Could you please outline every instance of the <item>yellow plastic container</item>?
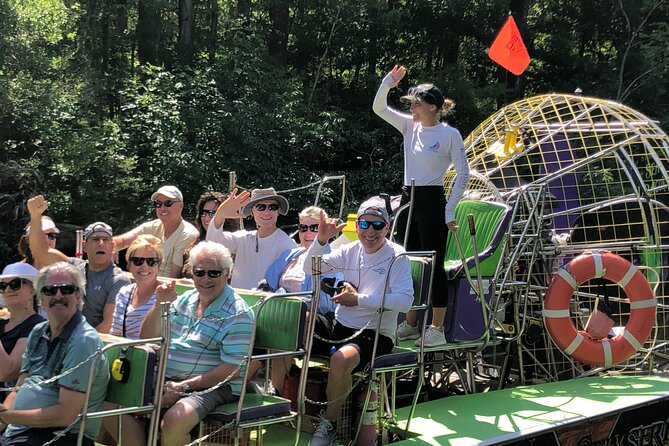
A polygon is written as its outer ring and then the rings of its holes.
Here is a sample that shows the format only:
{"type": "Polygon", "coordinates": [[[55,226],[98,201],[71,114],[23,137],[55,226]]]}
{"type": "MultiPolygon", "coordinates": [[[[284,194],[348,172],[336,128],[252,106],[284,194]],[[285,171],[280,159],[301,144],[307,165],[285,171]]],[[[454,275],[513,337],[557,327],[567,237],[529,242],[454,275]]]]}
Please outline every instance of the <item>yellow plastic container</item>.
{"type": "Polygon", "coordinates": [[[347,221],[345,226],[342,231],[344,235],[346,235],[349,240],[352,241],[358,240],[356,229],[357,214],[352,213],[347,215],[347,221]]]}

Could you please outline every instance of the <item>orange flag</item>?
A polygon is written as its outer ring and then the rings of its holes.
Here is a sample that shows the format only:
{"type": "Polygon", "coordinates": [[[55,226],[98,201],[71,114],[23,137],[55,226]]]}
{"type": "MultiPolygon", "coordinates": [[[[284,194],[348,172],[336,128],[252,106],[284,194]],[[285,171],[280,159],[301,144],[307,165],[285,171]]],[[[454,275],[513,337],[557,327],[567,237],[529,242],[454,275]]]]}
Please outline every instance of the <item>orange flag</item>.
{"type": "Polygon", "coordinates": [[[489,49],[488,54],[491,59],[514,74],[519,75],[523,73],[529,64],[530,58],[519,31],[512,16],[510,14],[508,18],[489,49]]]}

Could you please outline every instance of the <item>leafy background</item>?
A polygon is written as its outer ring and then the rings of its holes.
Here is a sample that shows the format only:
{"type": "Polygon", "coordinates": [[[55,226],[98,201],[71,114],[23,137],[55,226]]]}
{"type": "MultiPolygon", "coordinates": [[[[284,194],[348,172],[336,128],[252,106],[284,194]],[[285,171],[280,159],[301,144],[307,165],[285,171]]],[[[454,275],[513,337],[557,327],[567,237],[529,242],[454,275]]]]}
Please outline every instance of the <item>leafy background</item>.
{"type": "MultiPolygon", "coordinates": [[[[153,0],[0,0],[0,264],[16,260],[15,246],[27,219],[24,204],[27,197],[43,192],[51,203],[50,211],[60,226],[70,230],[97,220],[107,221],[120,231],[152,217],[148,196],[160,185],[170,183],[181,187],[188,205],[186,218],[192,219],[195,199],[205,190],[228,190],[229,172],[236,172],[240,186],[291,189],[312,183],[325,175],[347,174],[347,206],[352,209],[367,196],[381,192],[397,193],[402,183],[401,136],[371,112],[371,102],[382,76],[397,62],[409,68],[407,78],[389,98],[393,105],[410,85],[431,80],[458,104],[447,120],[465,135],[496,109],[521,97],[550,92],[573,92],[578,86],[585,95],[615,99],[643,112],[666,129],[669,118],[669,4],[661,0],[153,0]],[[488,59],[485,52],[510,11],[514,15],[533,60],[521,78],[511,75],[488,59]]],[[[296,210],[314,201],[314,187],[286,194],[296,210]]],[[[325,201],[332,211],[340,193],[335,186],[325,189],[325,201]]],[[[281,223],[294,223],[294,212],[281,223]]]]}

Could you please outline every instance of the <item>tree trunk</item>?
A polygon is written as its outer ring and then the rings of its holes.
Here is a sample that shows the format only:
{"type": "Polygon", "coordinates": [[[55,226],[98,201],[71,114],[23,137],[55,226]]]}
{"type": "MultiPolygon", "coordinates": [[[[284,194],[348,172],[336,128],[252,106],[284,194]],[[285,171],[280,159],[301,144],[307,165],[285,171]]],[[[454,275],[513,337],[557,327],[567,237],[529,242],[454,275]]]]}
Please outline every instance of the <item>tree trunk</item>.
{"type": "Polygon", "coordinates": [[[216,57],[217,42],[218,28],[218,0],[209,0],[209,14],[210,34],[208,38],[207,48],[208,50],[208,57],[209,61],[213,63],[216,57]]]}
{"type": "Polygon", "coordinates": [[[268,41],[268,52],[284,65],[287,58],[287,48],[289,17],[289,7],[288,0],[274,0],[269,8],[269,15],[272,22],[272,28],[270,31],[268,41]]]}
{"type": "Polygon", "coordinates": [[[137,57],[140,63],[144,63],[159,64],[158,52],[162,25],[161,9],[157,7],[156,2],[149,0],[138,0],[138,19],[136,28],[137,46],[137,57]]]}
{"type": "Polygon", "coordinates": [[[178,58],[182,65],[190,65],[193,59],[194,49],[194,44],[193,40],[195,23],[195,13],[192,0],[179,0],[179,28],[178,51],[178,58]]]}

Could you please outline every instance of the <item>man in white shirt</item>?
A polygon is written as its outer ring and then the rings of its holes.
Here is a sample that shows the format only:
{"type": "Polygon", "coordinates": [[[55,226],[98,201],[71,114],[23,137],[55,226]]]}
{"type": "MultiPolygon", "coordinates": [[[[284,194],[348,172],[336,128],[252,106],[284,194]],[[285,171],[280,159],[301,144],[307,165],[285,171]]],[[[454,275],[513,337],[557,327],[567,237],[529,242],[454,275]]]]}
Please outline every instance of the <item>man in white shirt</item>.
{"type": "Polygon", "coordinates": [[[164,185],[151,195],[151,199],[156,210],[157,219],[146,222],[131,230],[113,238],[118,251],[125,249],[133,242],[138,235],[143,234],[153,235],[162,241],[164,249],[163,260],[159,272],[159,276],[177,278],[182,276],[184,250],[199,236],[199,232],[193,225],[182,218],[182,213],[184,205],[182,192],[176,186],[164,185]]]}
{"type": "Polygon", "coordinates": [[[236,288],[252,289],[257,287],[259,282],[264,279],[267,269],[279,256],[283,252],[297,246],[294,240],[277,227],[278,214],[285,215],[289,209],[289,204],[286,198],[277,194],[274,188],[254,189],[251,194],[245,190],[238,195],[236,189],[231,193],[230,197],[220,205],[209,225],[206,238],[225,245],[235,257],[235,268],[232,274],[231,285],[236,288]],[[233,232],[223,231],[222,227],[227,218],[238,218],[242,215],[246,217],[253,215],[257,229],[253,231],[241,230],[233,232]]]}
{"type": "MultiPolygon", "coordinates": [[[[378,310],[381,306],[385,281],[391,261],[404,250],[401,246],[385,239],[389,229],[389,217],[386,208],[363,203],[357,214],[356,229],[359,239],[328,254],[324,253],[328,240],[337,235],[345,225],[321,214],[318,236],[308,249],[304,266],[305,273],[311,274],[311,257],[322,255],[322,273],[343,272],[344,283],[332,299],[337,305],[334,323],[325,317],[317,314],[316,331],[312,352],[321,355],[330,355],[330,368],[326,392],[329,403],[310,442],[309,446],[330,446],[336,434],[336,420],[344,400],[340,397],[351,389],[353,371],[362,370],[370,362],[379,315],[378,310]]],[[[393,348],[398,314],[409,310],[413,300],[413,286],[408,258],[404,256],[395,263],[389,278],[376,355],[388,354],[393,348]]]]}

